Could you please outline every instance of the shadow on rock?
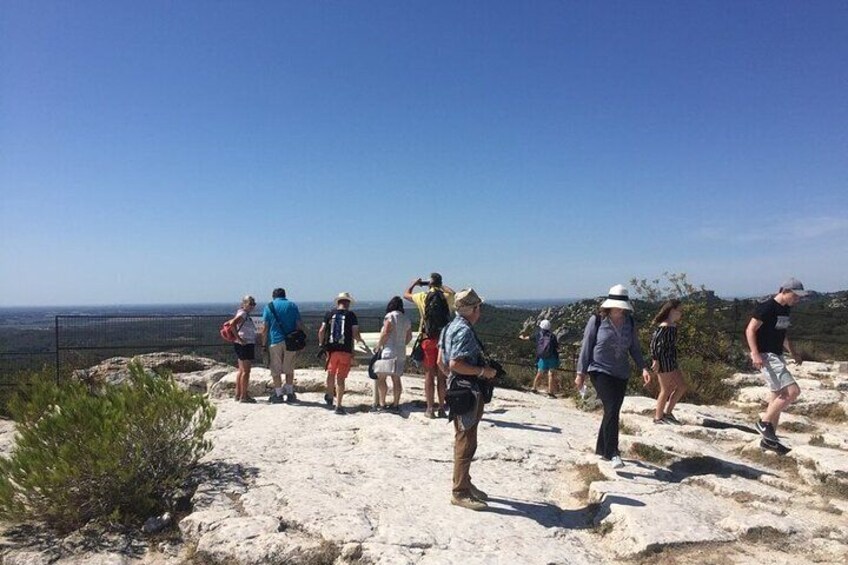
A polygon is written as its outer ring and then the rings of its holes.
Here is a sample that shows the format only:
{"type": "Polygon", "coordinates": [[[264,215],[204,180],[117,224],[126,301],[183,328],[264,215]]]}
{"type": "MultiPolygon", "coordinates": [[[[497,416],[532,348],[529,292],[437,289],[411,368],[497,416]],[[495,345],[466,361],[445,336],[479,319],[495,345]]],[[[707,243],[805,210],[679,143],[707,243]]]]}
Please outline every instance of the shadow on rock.
{"type": "MultiPolygon", "coordinates": [[[[579,509],[565,510],[553,504],[547,503],[539,503],[503,498],[490,497],[488,501],[490,505],[487,512],[501,515],[528,518],[547,528],[554,527],[559,527],[571,529],[587,529],[592,527],[594,518],[597,511],[597,505],[593,504],[579,509]]],[[[635,504],[640,504],[633,500],[635,504]]]]}
{"type": "Polygon", "coordinates": [[[141,558],[147,550],[147,544],[133,531],[127,530],[119,532],[109,531],[95,525],[90,525],[63,538],[54,531],[42,525],[22,524],[6,530],[4,536],[10,543],[1,546],[2,554],[13,551],[36,551],[42,553],[45,558],[52,559],[87,553],[113,553],[132,558],[141,558]]]}
{"type": "Polygon", "coordinates": [[[219,460],[200,464],[193,474],[192,481],[195,485],[203,483],[212,487],[246,487],[252,483],[259,473],[258,467],[247,467],[243,465],[219,460]]]}
{"type": "Polygon", "coordinates": [[[741,463],[733,462],[709,456],[700,456],[681,459],[670,464],[666,469],[647,464],[637,460],[629,461],[630,465],[646,470],[651,474],[633,473],[628,471],[618,470],[617,475],[626,479],[639,479],[647,476],[656,480],[671,483],[679,483],[688,478],[694,476],[712,475],[724,478],[736,476],[748,479],[756,480],[765,475],[774,476],[776,474],[741,463]]]}
{"type": "Polygon", "coordinates": [[[742,424],[732,423],[710,418],[704,418],[702,425],[704,427],[714,429],[735,429],[756,435],[760,433],[753,427],[742,424]]]}
{"type": "Polygon", "coordinates": [[[490,423],[497,427],[517,429],[540,432],[554,433],[561,434],[561,428],[542,424],[528,424],[504,421],[483,417],[481,421],[490,423]]]}

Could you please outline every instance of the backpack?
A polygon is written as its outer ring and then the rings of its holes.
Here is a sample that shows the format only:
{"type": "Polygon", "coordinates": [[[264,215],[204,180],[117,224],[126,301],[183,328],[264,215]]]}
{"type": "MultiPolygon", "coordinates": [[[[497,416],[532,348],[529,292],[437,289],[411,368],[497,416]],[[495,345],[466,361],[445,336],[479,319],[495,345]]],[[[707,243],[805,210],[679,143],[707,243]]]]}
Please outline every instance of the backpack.
{"type": "MultiPolygon", "coordinates": [[[[598,313],[593,316],[594,320],[594,341],[597,345],[597,337],[602,320],[601,316],[598,313]]],[[[635,330],[635,322],[633,316],[627,313],[627,317],[632,332],[635,330]]],[[[594,346],[589,352],[589,364],[593,363],[593,354],[594,346]]]]}
{"type": "Polygon", "coordinates": [[[442,290],[437,289],[433,289],[425,296],[424,305],[423,325],[422,328],[425,335],[431,339],[435,339],[439,337],[440,331],[450,323],[450,312],[447,300],[442,290]]]}
{"type": "Polygon", "coordinates": [[[247,320],[247,314],[244,320],[241,324],[235,325],[229,323],[229,320],[223,324],[219,330],[219,335],[226,341],[232,343],[236,343],[239,339],[238,332],[247,320]]]}
{"type": "Polygon", "coordinates": [[[349,321],[347,315],[347,311],[336,311],[331,316],[327,323],[329,331],[326,340],[326,345],[331,346],[328,348],[332,350],[339,349],[345,349],[348,345],[346,328],[349,321]]]}
{"type": "Polygon", "coordinates": [[[551,331],[541,331],[537,339],[536,350],[536,355],[537,359],[546,359],[557,356],[556,342],[555,337],[551,331]]]}

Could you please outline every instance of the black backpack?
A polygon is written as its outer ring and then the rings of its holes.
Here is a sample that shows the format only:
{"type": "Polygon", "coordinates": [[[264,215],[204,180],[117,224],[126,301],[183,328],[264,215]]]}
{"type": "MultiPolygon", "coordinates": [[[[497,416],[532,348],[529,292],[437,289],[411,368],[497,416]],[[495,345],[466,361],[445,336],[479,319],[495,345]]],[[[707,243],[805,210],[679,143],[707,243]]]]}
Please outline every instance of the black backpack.
{"type": "Polygon", "coordinates": [[[424,333],[428,338],[435,339],[439,337],[440,331],[450,323],[450,312],[447,300],[442,290],[434,289],[429,292],[425,297],[424,306],[423,326],[422,327],[424,333]]]}

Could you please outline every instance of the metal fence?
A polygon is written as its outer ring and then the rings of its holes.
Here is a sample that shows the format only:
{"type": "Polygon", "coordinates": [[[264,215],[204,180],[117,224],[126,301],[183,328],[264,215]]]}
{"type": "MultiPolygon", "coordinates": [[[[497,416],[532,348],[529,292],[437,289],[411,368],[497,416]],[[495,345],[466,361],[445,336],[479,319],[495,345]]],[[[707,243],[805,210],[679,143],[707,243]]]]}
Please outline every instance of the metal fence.
{"type": "MultiPolygon", "coordinates": [[[[105,316],[55,316],[53,347],[40,350],[0,353],[0,386],[14,386],[24,372],[34,370],[51,370],[59,378],[68,376],[75,370],[89,367],[111,357],[119,356],[126,357],[159,351],[199,355],[232,364],[234,357],[232,346],[221,339],[218,329],[229,316],[219,315],[179,315],[159,316],[139,315],[105,316]]],[[[510,355],[500,354],[499,358],[507,367],[520,368],[522,374],[533,368],[533,346],[525,341],[523,346],[517,336],[488,333],[484,328],[480,328],[481,339],[494,350],[500,352],[511,351],[510,355]]],[[[299,359],[299,366],[315,366],[320,365],[316,335],[323,317],[322,313],[304,313],[301,318],[308,337],[308,346],[299,359]]],[[[848,336],[837,335],[827,336],[817,335],[815,340],[796,332],[792,337],[794,342],[803,346],[809,352],[840,350],[848,352],[848,336]]],[[[562,343],[560,348],[563,372],[573,372],[578,350],[573,343],[562,343]]],[[[358,315],[361,332],[378,332],[382,326],[383,315],[358,315]]],[[[743,346],[744,319],[737,314],[724,332],[743,346]]],[[[417,313],[412,313],[413,327],[417,326],[417,313]]],[[[261,317],[254,316],[257,325],[261,327],[261,317]]],[[[792,315],[804,316],[801,311],[792,315]]]]}

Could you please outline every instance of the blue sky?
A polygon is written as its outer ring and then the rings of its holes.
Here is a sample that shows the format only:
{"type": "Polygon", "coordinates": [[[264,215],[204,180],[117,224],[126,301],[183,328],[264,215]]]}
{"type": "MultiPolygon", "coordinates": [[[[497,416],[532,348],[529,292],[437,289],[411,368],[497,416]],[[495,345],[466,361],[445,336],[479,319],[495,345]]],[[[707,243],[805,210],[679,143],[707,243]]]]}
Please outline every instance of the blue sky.
{"type": "Polygon", "coordinates": [[[726,296],[769,293],[790,275],[821,291],[848,288],[848,8],[846,2],[161,2],[52,2],[6,0],[0,13],[0,305],[217,302],[235,300],[247,292],[263,297],[282,284],[296,300],[323,300],[344,289],[363,299],[382,299],[401,292],[410,279],[438,269],[455,288],[473,285],[490,298],[584,297],[604,294],[615,283],[678,271],[726,296]]]}

